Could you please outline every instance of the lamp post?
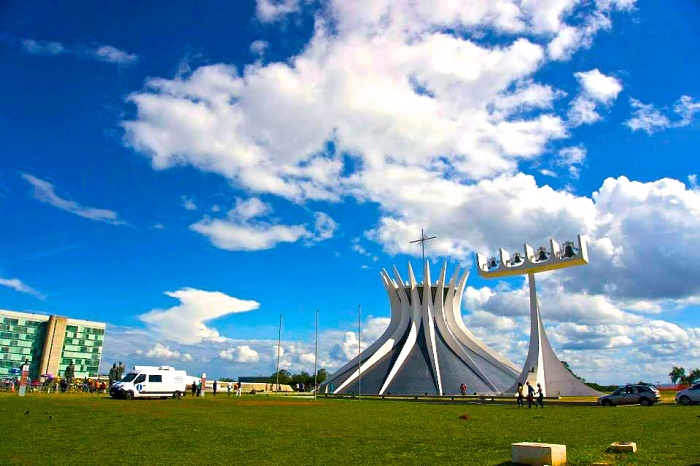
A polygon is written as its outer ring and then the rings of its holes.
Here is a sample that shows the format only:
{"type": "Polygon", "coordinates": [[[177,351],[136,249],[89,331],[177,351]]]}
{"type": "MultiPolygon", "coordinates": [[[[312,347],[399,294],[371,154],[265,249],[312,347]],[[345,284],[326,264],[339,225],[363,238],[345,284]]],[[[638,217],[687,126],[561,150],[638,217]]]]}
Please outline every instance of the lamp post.
{"type": "Polygon", "coordinates": [[[585,239],[578,235],[578,246],[571,240],[560,245],[551,238],[549,248],[541,247],[536,249],[525,243],[522,251],[516,251],[512,257],[503,249],[499,249],[499,255],[490,257],[476,253],[478,275],[484,278],[500,278],[527,275],[529,284],[530,321],[530,337],[528,353],[521,374],[508,392],[515,391],[518,383],[540,384],[545,395],[593,395],[597,392],[576,379],[571,372],[564,367],[555,354],[548,340],[542,323],[536,291],[535,274],[541,272],[588,264],[588,257],[585,239]]]}
{"type": "Polygon", "coordinates": [[[317,309],[315,312],[315,352],[314,357],[315,355],[314,364],[314,399],[318,398],[317,397],[318,381],[317,383],[318,361],[318,322],[319,312],[317,309]]]}
{"type": "Polygon", "coordinates": [[[361,397],[361,374],[362,376],[361,367],[361,320],[362,308],[360,303],[358,306],[358,402],[361,397]]]}
{"type": "Polygon", "coordinates": [[[279,382],[280,359],[281,337],[281,332],[283,315],[281,313],[280,318],[278,333],[277,357],[277,361],[276,382],[276,392],[279,392],[280,387],[279,382]]]}

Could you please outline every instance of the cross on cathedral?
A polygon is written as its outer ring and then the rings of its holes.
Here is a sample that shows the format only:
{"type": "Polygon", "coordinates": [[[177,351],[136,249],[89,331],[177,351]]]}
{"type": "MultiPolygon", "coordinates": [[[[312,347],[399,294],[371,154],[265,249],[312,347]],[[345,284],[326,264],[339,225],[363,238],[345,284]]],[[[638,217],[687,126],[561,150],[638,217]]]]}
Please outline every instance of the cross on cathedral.
{"type": "Polygon", "coordinates": [[[422,253],[423,264],[425,264],[425,242],[436,238],[436,236],[429,236],[431,237],[426,236],[423,229],[421,229],[421,236],[419,239],[408,242],[411,243],[416,243],[420,242],[421,243],[422,253]]]}

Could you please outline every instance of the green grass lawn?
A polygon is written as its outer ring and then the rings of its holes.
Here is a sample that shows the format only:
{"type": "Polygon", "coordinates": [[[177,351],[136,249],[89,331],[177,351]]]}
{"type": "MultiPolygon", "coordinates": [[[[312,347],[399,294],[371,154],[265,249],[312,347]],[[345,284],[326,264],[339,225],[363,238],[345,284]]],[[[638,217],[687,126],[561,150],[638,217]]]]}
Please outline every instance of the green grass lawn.
{"type": "Polygon", "coordinates": [[[20,398],[15,394],[0,394],[0,428],[3,440],[0,450],[0,464],[35,465],[74,464],[177,464],[190,465],[219,463],[230,464],[355,464],[362,465],[411,464],[500,465],[509,464],[511,442],[536,441],[566,444],[569,465],[589,465],[595,462],[606,462],[613,465],[660,465],[664,466],[700,464],[700,407],[668,405],[603,408],[588,406],[549,406],[544,409],[518,409],[513,405],[441,404],[405,401],[369,400],[309,399],[255,395],[241,397],[213,396],[175,400],[113,400],[103,395],[41,393],[20,398]],[[635,455],[607,455],[606,449],[613,441],[635,441],[639,450],[635,455]]]}

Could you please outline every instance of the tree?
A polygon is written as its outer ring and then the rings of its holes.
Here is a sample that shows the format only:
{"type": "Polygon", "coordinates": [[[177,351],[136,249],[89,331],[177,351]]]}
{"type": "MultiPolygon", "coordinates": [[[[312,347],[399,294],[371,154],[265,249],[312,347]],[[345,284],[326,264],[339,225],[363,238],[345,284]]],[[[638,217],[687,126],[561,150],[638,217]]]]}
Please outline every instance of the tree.
{"type": "MultiPolygon", "coordinates": [[[[279,383],[282,384],[289,384],[291,380],[292,376],[290,372],[282,368],[279,372],[279,383]]],[[[278,383],[277,382],[277,371],[270,376],[270,382],[274,384],[278,383]]]]}
{"type": "Polygon", "coordinates": [[[328,376],[327,372],[325,368],[323,368],[319,370],[317,374],[317,380],[318,384],[322,384],[327,378],[328,376]]]}
{"type": "Polygon", "coordinates": [[[673,384],[680,382],[680,383],[684,383],[686,378],[685,369],[681,367],[678,367],[674,366],[670,373],[668,375],[673,384]]]}
{"type": "Polygon", "coordinates": [[[693,384],[697,382],[700,382],[700,368],[697,368],[693,370],[687,375],[686,379],[689,384],[693,384]]]}

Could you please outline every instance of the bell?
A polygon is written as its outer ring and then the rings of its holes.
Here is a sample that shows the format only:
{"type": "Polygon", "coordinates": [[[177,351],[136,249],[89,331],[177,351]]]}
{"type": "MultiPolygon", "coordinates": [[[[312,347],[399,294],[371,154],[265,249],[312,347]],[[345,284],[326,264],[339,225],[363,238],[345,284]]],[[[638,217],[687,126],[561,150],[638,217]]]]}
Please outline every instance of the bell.
{"type": "Polygon", "coordinates": [[[518,264],[522,262],[522,259],[519,253],[515,253],[511,262],[513,263],[511,264],[518,264]]]}
{"type": "Polygon", "coordinates": [[[574,250],[573,245],[570,243],[566,243],[563,254],[564,259],[565,258],[570,258],[575,256],[576,254],[574,250]]]}
{"type": "Polygon", "coordinates": [[[538,250],[537,261],[545,261],[547,260],[547,256],[546,251],[544,247],[543,247],[538,250]]]}

